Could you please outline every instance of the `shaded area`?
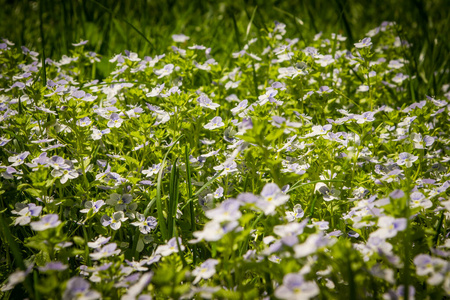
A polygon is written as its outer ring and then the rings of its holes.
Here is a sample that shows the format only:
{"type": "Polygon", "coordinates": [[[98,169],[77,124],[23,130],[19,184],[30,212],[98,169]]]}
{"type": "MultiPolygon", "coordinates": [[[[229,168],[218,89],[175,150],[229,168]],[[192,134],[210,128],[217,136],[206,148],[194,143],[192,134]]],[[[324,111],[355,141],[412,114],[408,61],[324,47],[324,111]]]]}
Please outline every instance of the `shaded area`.
{"type": "MultiPolygon", "coordinates": [[[[450,19],[448,15],[450,8],[450,1],[400,0],[370,1],[344,0],[311,0],[294,3],[290,1],[235,1],[231,0],[215,1],[143,1],[84,0],[62,1],[53,0],[31,1],[0,0],[0,35],[18,44],[41,50],[41,41],[39,8],[41,4],[46,56],[58,59],[72,49],[71,44],[82,39],[89,39],[88,49],[109,58],[126,49],[137,52],[140,56],[164,53],[172,41],[169,36],[176,33],[183,33],[191,37],[194,42],[212,47],[212,53],[219,62],[224,63],[229,59],[229,53],[239,50],[239,45],[244,43],[249,23],[252,19],[251,31],[255,37],[258,30],[265,30],[266,26],[274,21],[285,22],[290,29],[290,34],[308,41],[319,31],[326,33],[337,32],[348,37],[348,46],[362,38],[367,31],[380,25],[382,21],[394,21],[401,25],[404,30],[398,35],[414,44],[412,51],[413,71],[434,95],[439,93],[439,86],[449,81],[449,55],[450,19]],[[236,38],[236,27],[239,34],[236,38]]],[[[99,68],[101,77],[110,72],[105,64],[101,64],[99,68]]]]}

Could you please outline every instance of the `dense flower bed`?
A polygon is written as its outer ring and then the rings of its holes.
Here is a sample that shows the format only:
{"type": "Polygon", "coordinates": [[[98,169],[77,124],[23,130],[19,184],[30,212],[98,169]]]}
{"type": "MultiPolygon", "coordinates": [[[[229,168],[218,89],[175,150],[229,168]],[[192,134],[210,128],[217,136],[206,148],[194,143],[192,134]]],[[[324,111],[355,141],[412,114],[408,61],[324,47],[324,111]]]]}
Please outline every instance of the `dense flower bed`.
{"type": "Polygon", "coordinates": [[[284,38],[285,24],[277,23],[231,55],[228,68],[217,63],[207,46],[197,45],[185,35],[173,35],[174,45],[165,54],[142,58],[128,50],[110,59],[115,68],[107,79],[95,80],[98,54],[83,50],[88,40],[74,44],[73,52],[57,61],[46,59],[44,69],[40,54],[4,39],[0,44],[0,75],[1,217],[3,249],[3,295],[14,297],[81,299],[219,298],[234,299],[276,298],[281,299],[361,299],[438,298],[450,294],[450,241],[447,237],[450,202],[448,197],[449,125],[449,85],[444,85],[441,96],[430,95],[416,100],[417,82],[409,72],[408,42],[399,38],[394,24],[385,22],[347,50],[345,37],[338,34],[328,36],[316,35],[313,41],[284,38]]]}

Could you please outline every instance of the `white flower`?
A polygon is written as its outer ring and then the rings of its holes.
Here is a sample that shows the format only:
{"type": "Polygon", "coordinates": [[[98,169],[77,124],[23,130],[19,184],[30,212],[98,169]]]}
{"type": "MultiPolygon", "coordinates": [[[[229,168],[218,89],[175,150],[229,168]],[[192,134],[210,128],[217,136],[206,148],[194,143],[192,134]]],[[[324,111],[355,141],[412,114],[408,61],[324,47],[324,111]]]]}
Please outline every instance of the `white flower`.
{"type": "Polygon", "coordinates": [[[43,216],[40,221],[30,223],[32,230],[38,231],[42,231],[59,226],[61,223],[57,214],[49,214],[43,216]]]}
{"type": "Polygon", "coordinates": [[[369,47],[372,45],[371,38],[369,37],[365,37],[367,38],[364,38],[361,42],[357,43],[354,44],[356,48],[360,48],[358,49],[369,47]]]}
{"type": "Polygon", "coordinates": [[[196,276],[196,277],[193,282],[193,284],[199,283],[198,282],[202,279],[208,279],[212,277],[216,272],[215,267],[219,262],[215,259],[207,259],[207,260],[203,262],[200,266],[196,268],[192,271],[192,275],[196,276]]]}
{"type": "Polygon", "coordinates": [[[219,128],[225,125],[223,121],[222,123],[222,118],[219,116],[215,117],[210,121],[210,122],[205,125],[204,126],[205,129],[213,130],[214,129],[219,128]]]}
{"type": "Polygon", "coordinates": [[[65,184],[66,183],[68,179],[74,179],[78,177],[79,175],[79,174],[76,170],[68,169],[53,169],[51,173],[52,176],[57,177],[61,177],[60,180],[61,184],[65,184]]]}
{"type": "Polygon", "coordinates": [[[284,276],[283,280],[283,284],[278,287],[275,291],[275,296],[280,299],[295,300],[305,300],[313,298],[319,294],[319,289],[316,283],[312,281],[305,281],[302,274],[296,273],[292,273],[284,276]]]}
{"type": "Polygon", "coordinates": [[[179,252],[179,250],[184,251],[185,247],[182,245],[182,241],[181,238],[178,238],[174,237],[170,239],[166,245],[161,245],[156,249],[155,254],[155,255],[159,254],[164,257],[167,256],[171,255],[171,254],[179,252]],[[180,249],[178,249],[177,240],[175,239],[178,239],[178,243],[180,244],[180,249]]]}
{"type": "Polygon", "coordinates": [[[173,72],[174,66],[173,64],[167,64],[161,69],[155,69],[154,72],[158,77],[159,78],[161,78],[169,75],[173,72]]]}
{"type": "Polygon", "coordinates": [[[190,39],[191,38],[183,34],[175,34],[171,36],[173,37],[172,38],[174,42],[179,42],[183,43],[190,39]]]}
{"type": "Polygon", "coordinates": [[[197,98],[197,102],[198,101],[200,106],[203,107],[205,107],[214,110],[219,107],[220,107],[220,105],[216,103],[212,102],[212,101],[207,95],[203,94],[197,98]]]}
{"type": "Polygon", "coordinates": [[[103,247],[96,252],[95,253],[91,253],[90,256],[92,260],[99,260],[102,258],[108,257],[116,255],[120,253],[120,249],[116,250],[117,246],[117,244],[115,243],[112,243],[108,244],[103,247]]]}

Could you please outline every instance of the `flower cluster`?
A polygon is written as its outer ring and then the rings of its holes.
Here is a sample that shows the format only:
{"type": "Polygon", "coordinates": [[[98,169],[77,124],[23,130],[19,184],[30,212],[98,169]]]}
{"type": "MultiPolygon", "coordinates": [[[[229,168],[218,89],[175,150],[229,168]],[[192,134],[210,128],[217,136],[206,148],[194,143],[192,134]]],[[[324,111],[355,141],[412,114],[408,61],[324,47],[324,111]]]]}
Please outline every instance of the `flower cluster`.
{"type": "Polygon", "coordinates": [[[193,44],[194,39],[180,33],[172,36],[175,45],[151,57],[125,51],[105,60],[93,52],[87,40],[76,42],[69,58],[37,60],[38,54],[4,39],[0,43],[0,171],[1,217],[2,235],[9,243],[2,292],[19,293],[23,285],[24,297],[82,299],[218,298],[222,299],[405,298],[444,298],[450,296],[450,240],[448,236],[450,170],[449,126],[450,102],[449,84],[443,84],[435,97],[414,92],[419,83],[404,55],[410,44],[399,42],[397,25],[386,21],[348,49],[345,36],[318,34],[312,40],[288,35],[286,25],[277,21],[256,37],[252,36],[223,63],[208,46],[193,44]],[[113,70],[103,81],[90,78],[100,58],[113,70]],[[13,258],[19,269],[10,264],[13,258]]]}

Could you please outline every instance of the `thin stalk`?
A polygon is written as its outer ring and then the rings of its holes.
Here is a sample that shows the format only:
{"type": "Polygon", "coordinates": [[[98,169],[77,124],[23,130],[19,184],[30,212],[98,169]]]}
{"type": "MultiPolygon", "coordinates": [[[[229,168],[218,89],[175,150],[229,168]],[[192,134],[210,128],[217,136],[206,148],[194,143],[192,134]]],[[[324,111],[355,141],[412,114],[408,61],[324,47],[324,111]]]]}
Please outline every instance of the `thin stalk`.
{"type": "Polygon", "coordinates": [[[187,265],[187,263],[185,259],[182,250],[181,252],[181,247],[179,242],[177,229],[175,227],[176,243],[177,241],[178,252],[181,260],[183,264],[183,267],[186,267],[187,265]]]}
{"type": "Polygon", "coordinates": [[[122,21],[128,25],[134,30],[141,36],[150,44],[153,49],[154,47],[154,46],[152,42],[138,29],[131,23],[128,20],[124,19],[120,19],[116,18],[115,13],[111,10],[99,2],[95,0],[90,0],[108,12],[115,18],[122,21]]]}
{"type": "Polygon", "coordinates": [[[179,176],[178,169],[176,165],[177,164],[177,160],[176,158],[173,164],[171,172],[170,180],[169,197],[170,195],[168,206],[168,236],[173,238],[176,216],[178,200],[178,182],[179,176]]]}
{"type": "Polygon", "coordinates": [[[214,181],[221,175],[224,170],[222,170],[214,176],[206,183],[195,193],[193,195],[184,205],[181,209],[183,210],[188,204],[194,200],[196,196],[197,196],[205,189],[214,181]]]}
{"type": "Polygon", "coordinates": [[[46,56],[45,55],[45,41],[44,37],[43,20],[43,0],[39,1],[39,9],[40,29],[41,40],[42,52],[42,58],[41,56],[42,64],[42,69],[43,71],[41,75],[42,75],[43,85],[46,86],[47,84],[47,77],[45,65],[46,56]]]}
{"type": "Polygon", "coordinates": [[[443,222],[444,218],[444,211],[442,211],[440,217],[437,227],[436,232],[436,234],[433,240],[433,243],[435,249],[438,243],[439,237],[443,222]]]}
{"type": "MultiPolygon", "coordinates": [[[[191,173],[189,155],[190,152],[188,143],[185,146],[185,158],[186,174],[187,178],[188,194],[189,199],[193,198],[192,197],[192,192],[191,173]]],[[[193,201],[192,200],[189,204],[190,225],[191,233],[195,232],[196,230],[195,215],[195,210],[193,201]]],[[[193,246],[193,264],[196,265],[197,252],[197,248],[195,244],[193,246]]]]}
{"type": "MultiPolygon", "coordinates": [[[[26,271],[26,268],[27,269],[22,256],[20,250],[9,229],[9,225],[6,222],[3,217],[4,216],[1,212],[0,215],[0,228],[3,232],[3,236],[4,236],[6,240],[5,242],[9,245],[10,249],[10,251],[15,260],[16,264],[21,270],[26,271]]],[[[33,299],[35,299],[35,295],[33,292],[31,281],[29,277],[28,276],[24,282],[24,285],[27,291],[29,296],[33,299]]]]}
{"type": "Polygon", "coordinates": [[[408,169],[406,173],[408,191],[406,194],[405,212],[405,216],[407,221],[407,225],[405,233],[404,250],[404,256],[405,254],[404,263],[404,272],[403,276],[404,282],[404,292],[405,290],[404,299],[409,300],[409,296],[410,274],[410,259],[411,237],[410,211],[410,186],[411,184],[409,171],[408,173],[408,169]]]}
{"type": "Polygon", "coordinates": [[[297,184],[301,181],[296,182],[286,193],[287,194],[299,188],[304,186],[321,182],[345,182],[342,180],[317,180],[308,182],[298,185],[297,184]]]}
{"type": "Polygon", "coordinates": [[[184,135],[181,135],[175,140],[166,153],[161,164],[160,169],[158,173],[157,186],[157,194],[156,199],[157,209],[158,219],[159,225],[161,229],[161,233],[164,240],[168,240],[168,230],[163,212],[161,196],[162,177],[168,155],[172,149],[183,136],[184,135]]]}

